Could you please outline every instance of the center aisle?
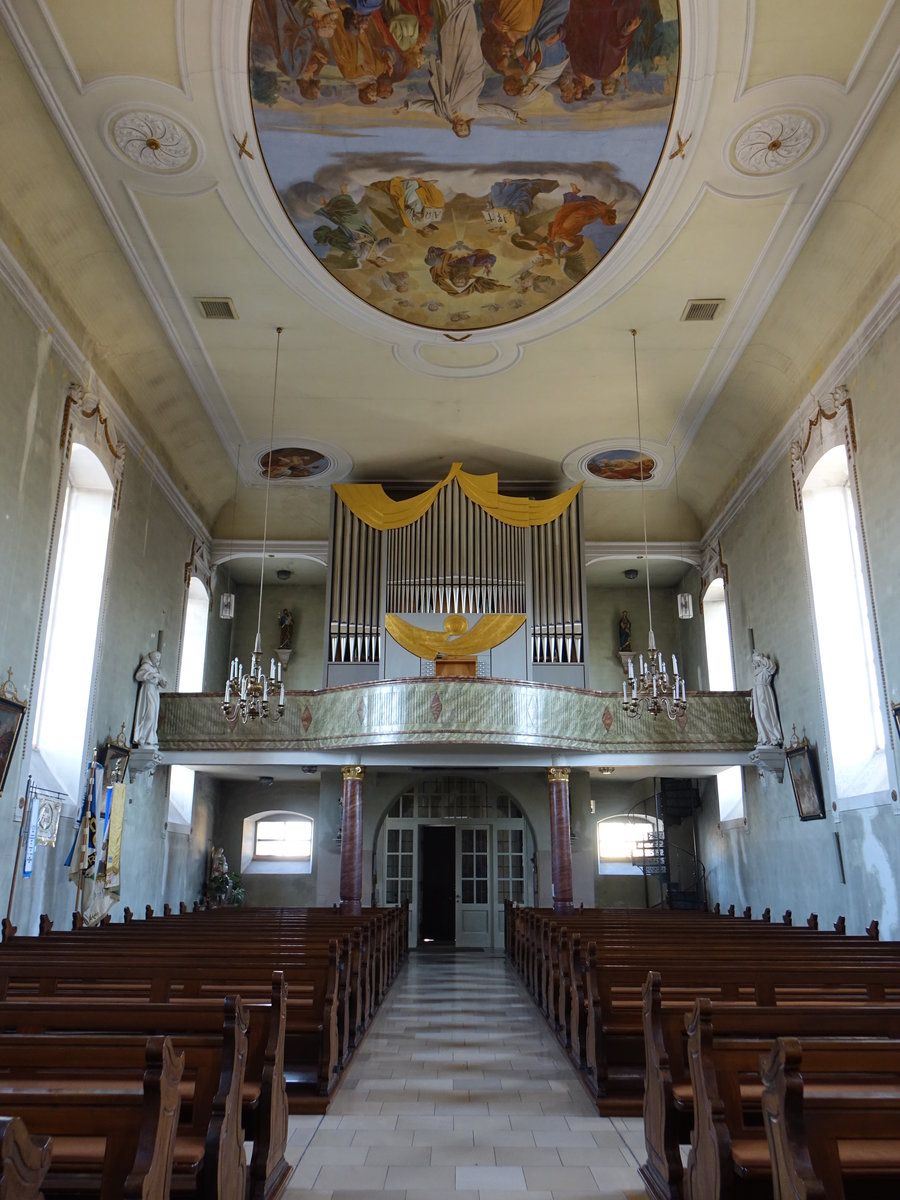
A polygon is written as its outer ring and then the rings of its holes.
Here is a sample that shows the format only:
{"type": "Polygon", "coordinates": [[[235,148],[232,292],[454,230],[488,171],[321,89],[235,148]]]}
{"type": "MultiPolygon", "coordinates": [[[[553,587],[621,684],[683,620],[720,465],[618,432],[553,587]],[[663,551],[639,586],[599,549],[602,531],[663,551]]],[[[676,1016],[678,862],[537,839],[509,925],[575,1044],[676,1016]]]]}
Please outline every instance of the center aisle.
{"type": "Polygon", "coordinates": [[[643,1148],[643,1126],[639,1118],[600,1118],[569,1061],[503,956],[469,952],[414,951],[396,980],[324,1117],[292,1117],[287,1158],[297,1165],[284,1194],[285,1200],[307,1197],[362,1200],[362,1193],[397,1200],[500,1200],[508,1193],[527,1193],[528,1200],[627,1200],[646,1196],[637,1171],[643,1148]]]}

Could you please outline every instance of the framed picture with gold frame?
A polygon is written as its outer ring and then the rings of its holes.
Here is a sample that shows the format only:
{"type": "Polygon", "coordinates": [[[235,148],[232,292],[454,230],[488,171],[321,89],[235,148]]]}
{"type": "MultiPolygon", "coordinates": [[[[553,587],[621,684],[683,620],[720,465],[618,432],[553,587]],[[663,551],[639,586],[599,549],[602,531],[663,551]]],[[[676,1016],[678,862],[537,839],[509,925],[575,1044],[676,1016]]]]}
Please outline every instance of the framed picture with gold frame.
{"type": "Polygon", "coordinates": [[[786,751],[786,759],[801,821],[824,819],[826,815],[824,801],[816,763],[813,751],[807,739],[803,738],[797,745],[792,743],[786,751]]]}
{"type": "Polygon", "coordinates": [[[5,786],[26,708],[25,703],[0,693],[0,796],[5,786]]]}

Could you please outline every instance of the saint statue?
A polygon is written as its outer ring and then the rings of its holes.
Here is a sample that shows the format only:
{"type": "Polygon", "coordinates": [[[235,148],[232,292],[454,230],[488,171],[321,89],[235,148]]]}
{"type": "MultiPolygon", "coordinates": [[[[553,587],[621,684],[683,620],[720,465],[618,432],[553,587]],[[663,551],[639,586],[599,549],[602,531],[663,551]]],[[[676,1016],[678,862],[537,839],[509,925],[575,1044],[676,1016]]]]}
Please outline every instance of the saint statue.
{"type": "Polygon", "coordinates": [[[632,648],[631,645],[631,622],[627,610],[623,610],[619,621],[618,628],[619,652],[630,652],[632,648]]]}
{"type": "Polygon", "coordinates": [[[778,669],[776,659],[758,651],[754,651],[752,657],[754,677],[751,695],[751,715],[755,721],[757,729],[757,746],[781,747],[784,742],[773,685],[774,676],[778,669]]]}
{"type": "Polygon", "coordinates": [[[157,729],[159,713],[159,701],[160,689],[168,686],[167,681],[160,672],[161,653],[156,650],[142,656],[140,664],[134,676],[139,686],[132,741],[133,745],[139,747],[158,747],[157,729]]]}
{"type": "Polygon", "coordinates": [[[283,608],[278,618],[278,622],[280,627],[279,644],[279,649],[290,649],[292,640],[294,624],[292,614],[287,608],[283,608]]]}

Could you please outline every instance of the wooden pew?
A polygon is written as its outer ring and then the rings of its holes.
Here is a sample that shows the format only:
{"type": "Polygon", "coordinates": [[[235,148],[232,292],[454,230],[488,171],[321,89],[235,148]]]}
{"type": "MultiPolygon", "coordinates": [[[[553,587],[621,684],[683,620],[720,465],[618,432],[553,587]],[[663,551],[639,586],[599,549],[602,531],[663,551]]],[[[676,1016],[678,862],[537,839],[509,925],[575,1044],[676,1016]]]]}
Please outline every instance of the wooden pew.
{"type": "Polygon", "coordinates": [[[774,1200],[811,1200],[815,1198],[895,1200],[900,1191],[900,1098],[897,1085],[900,1078],[900,1044],[873,1043],[874,1057],[853,1044],[847,1048],[847,1072],[840,1074],[829,1089],[811,1071],[813,1057],[796,1038],[779,1039],[769,1058],[760,1064],[763,1087],[762,1105],[773,1176],[774,1200]]]}
{"type": "MultiPolygon", "coordinates": [[[[685,1191],[689,1200],[719,1200],[773,1196],[772,1165],[762,1115],[762,1089],[760,1063],[771,1059],[772,1039],[744,1036],[731,1038],[716,1035],[706,1006],[701,999],[688,1021],[689,1057],[694,1110],[690,1150],[685,1171],[685,1191]]],[[[804,1061],[806,1098],[841,1111],[851,1110],[856,1099],[876,1096],[889,1101],[900,1111],[900,1043],[891,1040],[833,1037],[800,1039],[804,1061]]],[[[828,1200],[840,1200],[841,1190],[824,1193],[828,1200]]]]}
{"type": "MultiPolygon", "coordinates": [[[[244,1140],[253,1143],[249,1172],[249,1200],[271,1200],[281,1192],[291,1171],[285,1157],[288,1129],[288,1108],[283,1065],[287,992],[281,972],[273,974],[270,1004],[242,1002],[247,1022],[246,1060],[241,1098],[241,1118],[244,1140]]],[[[198,1034],[222,1036],[223,1003],[213,998],[173,1001],[163,1004],[145,1002],[132,997],[102,998],[87,996],[80,998],[33,997],[25,1001],[0,1001],[0,1046],[3,1033],[33,1034],[40,1033],[169,1033],[177,1050],[184,1049],[182,1041],[198,1034]]]]}
{"type": "Polygon", "coordinates": [[[782,1035],[809,1037],[888,1037],[900,1040],[900,1006],[820,1004],[814,1007],[776,1007],[739,1003],[714,1003],[705,998],[698,1001],[666,994],[659,973],[650,972],[645,985],[643,1013],[646,1069],[643,1113],[647,1158],[640,1171],[649,1195],[657,1200],[680,1200],[684,1195],[683,1172],[680,1147],[689,1143],[694,1113],[685,1017],[692,1016],[698,1002],[718,1037],[753,1037],[770,1046],[782,1035]]]}
{"type": "Polygon", "coordinates": [[[18,1117],[2,1116],[0,1120],[0,1195],[6,1200],[41,1200],[41,1185],[50,1165],[50,1138],[29,1135],[25,1123],[18,1117]]]}
{"type": "Polygon", "coordinates": [[[50,1162],[43,1183],[44,1194],[110,1200],[139,1196],[143,1200],[168,1200],[171,1185],[174,1149],[180,1106],[179,1086],[182,1076],[183,1058],[176,1056],[168,1038],[154,1037],[144,1044],[144,1070],[131,1081],[121,1078],[84,1080],[82,1087],[73,1078],[66,1087],[60,1080],[30,1083],[21,1079],[14,1086],[0,1079],[0,1110],[21,1119],[34,1136],[50,1138],[50,1162]]]}

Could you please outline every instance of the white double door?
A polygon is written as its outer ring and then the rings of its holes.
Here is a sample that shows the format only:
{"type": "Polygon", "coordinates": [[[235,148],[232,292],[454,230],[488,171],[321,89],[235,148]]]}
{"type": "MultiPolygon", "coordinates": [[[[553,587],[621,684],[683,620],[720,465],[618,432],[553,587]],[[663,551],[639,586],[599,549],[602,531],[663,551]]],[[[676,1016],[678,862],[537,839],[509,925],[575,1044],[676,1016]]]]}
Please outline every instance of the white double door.
{"type": "Polygon", "coordinates": [[[492,879],[491,866],[491,826],[465,825],[456,830],[456,946],[491,948],[492,879]]]}

